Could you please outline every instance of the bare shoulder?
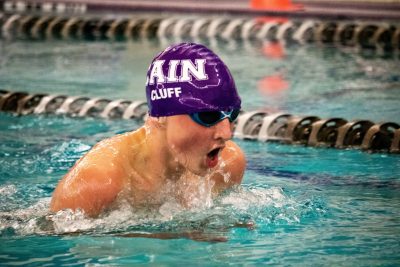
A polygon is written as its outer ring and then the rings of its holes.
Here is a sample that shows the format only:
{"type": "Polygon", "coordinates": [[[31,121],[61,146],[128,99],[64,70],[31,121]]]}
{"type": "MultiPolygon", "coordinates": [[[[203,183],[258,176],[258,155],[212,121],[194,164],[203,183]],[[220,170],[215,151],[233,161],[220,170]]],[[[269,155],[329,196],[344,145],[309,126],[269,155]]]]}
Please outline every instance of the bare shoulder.
{"type": "Polygon", "coordinates": [[[212,178],[215,182],[215,193],[218,193],[228,188],[241,183],[243,178],[244,173],[246,166],[246,161],[245,156],[243,152],[239,146],[232,141],[228,141],[225,148],[222,150],[221,155],[222,160],[220,168],[213,174],[212,178]]]}
{"type": "Polygon", "coordinates": [[[118,194],[122,189],[124,184],[125,174],[123,158],[121,148],[123,148],[124,138],[120,136],[116,136],[102,141],[97,144],[73,166],[70,170],[62,179],[57,186],[53,194],[50,207],[53,212],[64,209],[73,209],[71,210],[82,209],[87,214],[91,216],[96,216],[104,209],[114,201],[118,194]]]}

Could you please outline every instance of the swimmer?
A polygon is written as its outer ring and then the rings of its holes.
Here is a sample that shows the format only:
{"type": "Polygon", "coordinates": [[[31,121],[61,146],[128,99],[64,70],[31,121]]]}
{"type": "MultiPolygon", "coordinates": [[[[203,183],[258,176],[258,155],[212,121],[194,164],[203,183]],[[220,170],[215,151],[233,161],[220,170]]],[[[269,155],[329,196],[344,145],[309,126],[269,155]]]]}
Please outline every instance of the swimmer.
{"type": "Polygon", "coordinates": [[[50,206],[52,212],[68,209],[84,211],[88,216],[95,217],[105,211],[112,209],[121,198],[127,201],[134,207],[161,205],[166,191],[185,207],[190,207],[190,198],[205,179],[209,181],[210,189],[214,197],[230,187],[241,183],[246,164],[243,152],[235,143],[231,141],[234,121],[238,117],[241,105],[234,81],[227,67],[217,55],[203,45],[191,43],[181,43],[167,48],[154,58],[147,73],[146,91],[149,113],[144,126],[135,131],[115,136],[98,143],[71,168],[58,184],[53,194],[50,206]],[[172,184],[176,190],[165,190],[172,184]]]}

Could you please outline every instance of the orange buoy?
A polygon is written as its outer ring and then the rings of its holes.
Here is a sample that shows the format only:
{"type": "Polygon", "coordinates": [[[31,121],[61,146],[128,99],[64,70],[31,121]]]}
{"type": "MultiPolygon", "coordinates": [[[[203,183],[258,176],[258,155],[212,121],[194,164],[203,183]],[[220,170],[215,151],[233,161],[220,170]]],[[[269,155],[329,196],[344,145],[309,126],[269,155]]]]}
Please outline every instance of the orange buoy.
{"type": "Polygon", "coordinates": [[[262,52],[267,58],[274,59],[281,59],[285,57],[285,50],[282,44],[283,43],[275,42],[266,42],[262,48],[262,52]]]}
{"type": "MultiPolygon", "coordinates": [[[[251,0],[250,2],[250,6],[252,9],[278,12],[280,11],[285,12],[289,12],[298,11],[303,9],[303,6],[298,4],[294,4],[289,0],[251,0]]],[[[268,16],[258,17],[257,20],[259,23],[263,23],[272,22],[283,23],[288,21],[288,17],[268,16]]]]}
{"type": "Polygon", "coordinates": [[[268,95],[274,95],[286,90],[289,88],[289,83],[285,79],[282,74],[275,74],[264,77],[258,83],[258,90],[262,93],[268,95]]]}
{"type": "Polygon", "coordinates": [[[303,6],[298,4],[294,4],[289,0],[251,0],[250,3],[251,8],[256,9],[268,10],[279,11],[292,11],[301,10],[303,6]]]}

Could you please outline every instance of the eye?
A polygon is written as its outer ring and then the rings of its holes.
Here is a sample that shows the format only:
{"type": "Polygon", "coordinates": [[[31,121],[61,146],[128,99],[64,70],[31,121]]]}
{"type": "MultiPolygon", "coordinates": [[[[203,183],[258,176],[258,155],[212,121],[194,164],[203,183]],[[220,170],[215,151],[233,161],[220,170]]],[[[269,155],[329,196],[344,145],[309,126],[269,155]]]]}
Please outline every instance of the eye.
{"type": "Polygon", "coordinates": [[[198,113],[198,116],[201,121],[207,124],[212,124],[218,121],[221,117],[221,113],[217,111],[211,111],[209,112],[202,112],[198,113]]]}

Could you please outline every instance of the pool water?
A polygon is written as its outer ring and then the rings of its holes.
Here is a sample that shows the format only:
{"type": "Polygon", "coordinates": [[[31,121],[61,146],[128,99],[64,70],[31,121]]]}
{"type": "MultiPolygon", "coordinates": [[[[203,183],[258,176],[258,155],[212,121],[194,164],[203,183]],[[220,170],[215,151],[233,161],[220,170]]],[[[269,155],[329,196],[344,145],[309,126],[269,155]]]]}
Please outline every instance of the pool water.
{"type": "MultiPolygon", "coordinates": [[[[48,214],[50,197],[57,183],[70,167],[98,141],[116,134],[137,129],[143,122],[137,121],[78,118],[50,115],[19,116],[0,112],[0,265],[58,266],[63,265],[111,265],[126,266],[149,263],[174,266],[188,264],[192,266],[255,265],[263,263],[287,265],[397,266],[400,262],[400,156],[391,154],[367,153],[357,150],[341,150],[235,140],[245,152],[248,164],[242,186],[229,191],[216,199],[204,196],[192,210],[183,210],[171,198],[158,209],[132,210],[122,203],[120,208],[96,219],[88,219],[83,214],[65,211],[54,214],[48,214]]],[[[270,54],[276,44],[264,43],[233,43],[225,44],[205,41],[230,67],[243,100],[243,109],[247,111],[261,109],[273,112],[282,111],[298,115],[316,115],[322,118],[368,119],[377,122],[390,121],[399,123],[400,83],[399,60],[393,56],[366,55],[342,48],[312,45],[279,47],[278,52],[270,54]]],[[[50,93],[119,99],[144,100],[145,73],[153,56],[167,45],[167,41],[108,42],[0,40],[0,88],[33,93],[50,93]]]]}

